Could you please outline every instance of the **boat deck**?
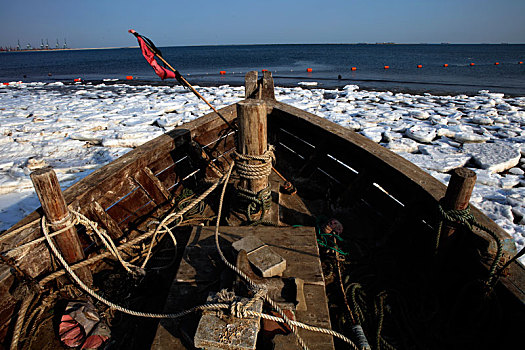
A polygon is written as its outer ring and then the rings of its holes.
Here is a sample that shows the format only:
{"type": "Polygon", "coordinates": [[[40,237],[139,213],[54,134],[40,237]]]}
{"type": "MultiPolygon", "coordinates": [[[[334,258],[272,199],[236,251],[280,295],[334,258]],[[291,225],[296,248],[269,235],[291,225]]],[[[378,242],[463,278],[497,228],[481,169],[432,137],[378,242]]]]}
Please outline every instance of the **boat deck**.
{"type": "MultiPolygon", "coordinates": [[[[304,280],[304,293],[307,311],[296,311],[296,319],[301,322],[320,327],[331,328],[323,274],[320,262],[314,227],[274,227],[260,226],[248,230],[244,227],[219,227],[221,249],[228,255],[232,243],[248,235],[255,235],[288,261],[282,278],[296,277],[304,280]]],[[[219,291],[228,279],[224,274],[225,267],[216,251],[213,227],[195,227],[184,253],[180,267],[171,287],[164,312],[169,313],[177,312],[199,304],[205,304],[209,291],[219,291]]],[[[160,323],[151,349],[186,349],[193,338],[198,320],[196,316],[177,320],[164,320],[160,323]]],[[[299,333],[312,349],[334,349],[334,344],[331,336],[299,329],[299,333]]],[[[276,348],[289,349],[297,347],[295,337],[291,334],[286,336],[279,336],[274,339],[276,348]]]]}

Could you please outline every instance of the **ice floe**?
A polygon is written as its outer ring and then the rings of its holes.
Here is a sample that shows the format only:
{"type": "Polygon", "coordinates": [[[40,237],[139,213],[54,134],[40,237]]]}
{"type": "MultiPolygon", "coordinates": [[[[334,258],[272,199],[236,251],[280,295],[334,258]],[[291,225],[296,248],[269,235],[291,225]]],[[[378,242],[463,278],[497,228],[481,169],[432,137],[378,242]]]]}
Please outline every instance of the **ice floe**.
{"type": "MultiPolygon", "coordinates": [[[[360,90],[357,85],[348,85],[339,91],[316,88],[318,82],[302,82],[303,87],[287,88],[277,87],[275,93],[278,100],[319,115],[344,127],[356,131],[413,162],[445,184],[451,176],[447,172],[456,167],[466,166],[476,171],[478,180],[471,201],[511,234],[520,249],[525,243],[525,97],[507,97],[503,94],[484,90],[475,95],[440,96],[360,90]]],[[[0,88],[0,230],[5,230],[39,205],[29,178],[30,171],[47,164],[54,167],[63,187],[69,186],[93,171],[168,130],[206,114],[210,109],[182,87],[112,84],[89,85],[85,84],[68,85],[58,82],[49,84],[41,83],[14,83],[0,88]]],[[[243,99],[243,87],[220,86],[216,87],[198,87],[200,91],[217,109],[243,99]]]]}

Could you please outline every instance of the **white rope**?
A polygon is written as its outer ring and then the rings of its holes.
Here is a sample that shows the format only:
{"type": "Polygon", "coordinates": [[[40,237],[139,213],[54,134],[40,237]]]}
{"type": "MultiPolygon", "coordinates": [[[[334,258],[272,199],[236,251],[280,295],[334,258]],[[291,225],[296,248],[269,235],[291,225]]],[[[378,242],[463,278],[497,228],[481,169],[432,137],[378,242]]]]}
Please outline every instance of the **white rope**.
{"type": "MultiPolygon", "coordinates": [[[[295,326],[308,330],[326,334],[334,336],[344,341],[349,344],[352,348],[356,350],[360,350],[351,340],[342,334],[337,332],[330,329],[319,327],[313,326],[296,321],[290,320],[289,322],[295,326]]],[[[246,315],[251,316],[259,316],[265,319],[281,323],[284,323],[284,320],[282,318],[262,313],[258,313],[250,310],[246,310],[246,315]]]]}
{"type": "Polygon", "coordinates": [[[104,229],[98,227],[98,223],[92,221],[80,213],[72,210],[70,210],[77,218],[79,222],[87,228],[89,227],[95,232],[109,252],[117,259],[128,273],[134,273],[129,266],[134,266],[123,259],[117,248],[115,244],[111,238],[104,229]]]}
{"type": "Polygon", "coordinates": [[[271,148],[262,155],[248,155],[239,153],[235,150],[234,153],[235,167],[238,175],[242,178],[249,179],[259,179],[268,177],[270,175],[272,168],[272,161],[274,158],[273,151],[271,148]],[[260,164],[249,164],[248,161],[255,161],[253,160],[263,162],[260,164]]]}
{"type": "Polygon", "coordinates": [[[176,213],[172,213],[168,215],[161,221],[152,221],[148,223],[148,226],[152,224],[158,224],[157,228],[155,229],[154,236],[150,245],[148,251],[147,255],[141,267],[144,268],[150,258],[152,250],[153,244],[159,232],[162,233],[168,231],[172,235],[170,230],[168,227],[169,224],[178,219],[183,217],[186,212],[187,212],[207,197],[226,177],[224,176],[219,180],[217,181],[211,186],[206,191],[193,201],[187,206],[180,211],[176,213]],[[158,230],[162,228],[166,229],[162,232],[158,230]]]}
{"type": "MultiPolygon", "coordinates": [[[[233,164],[227,173],[223,188],[221,194],[217,216],[217,221],[215,229],[215,241],[216,247],[221,258],[226,265],[240,276],[249,283],[251,287],[258,291],[262,289],[261,287],[254,282],[243,272],[237,268],[226,259],[220,247],[219,242],[219,225],[221,216],[223,201],[225,193],[229,178],[233,169],[233,164]]],[[[290,320],[278,305],[264,292],[264,299],[281,315],[285,322],[290,328],[296,337],[300,345],[304,350],[308,350],[307,345],[297,332],[297,329],[294,325],[290,324],[290,320]]]]}
{"type": "MultiPolygon", "coordinates": [[[[224,256],[220,248],[218,240],[218,231],[224,195],[233,166],[231,166],[227,174],[196,200],[195,203],[199,202],[204,198],[224,180],[225,184],[222,191],[218,214],[215,236],[216,245],[219,253],[226,265],[236,272],[242,277],[253,287],[257,290],[256,297],[245,304],[233,303],[235,304],[218,303],[199,305],[177,313],[151,313],[132,310],[111,302],[98,294],[84,283],[74,272],[61,254],[51,238],[45,216],[42,217],[41,225],[43,233],[53,253],[76,283],[87,293],[101,302],[114,309],[133,316],[153,318],[178,318],[197,311],[209,310],[230,309],[238,316],[245,317],[253,316],[260,317],[278,322],[283,322],[287,324],[294,333],[303,349],[308,350],[308,348],[302,339],[297,333],[297,327],[303,328],[309,330],[323,333],[338,337],[351,345],[354,349],[358,350],[351,340],[339,333],[332,330],[308,325],[295,321],[290,320],[273,300],[269,298],[265,290],[256,284],[245,274],[230,263],[224,256]],[[263,297],[275,310],[281,314],[282,318],[277,317],[249,310],[248,309],[259,297],[263,297]]],[[[164,219],[154,232],[158,232],[160,226],[168,225],[169,219],[164,219]]],[[[171,215],[171,218],[182,217],[184,210],[179,213],[171,215]]]]}

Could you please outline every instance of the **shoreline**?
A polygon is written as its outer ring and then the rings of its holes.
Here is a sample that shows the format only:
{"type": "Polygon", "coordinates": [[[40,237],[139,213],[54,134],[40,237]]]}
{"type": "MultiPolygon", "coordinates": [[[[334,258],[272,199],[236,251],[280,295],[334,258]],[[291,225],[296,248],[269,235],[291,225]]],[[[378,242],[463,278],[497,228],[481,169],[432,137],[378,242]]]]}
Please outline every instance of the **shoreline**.
{"type": "MultiPolygon", "coordinates": [[[[360,84],[356,81],[349,79],[337,80],[341,83],[337,86],[331,85],[327,86],[323,85],[300,85],[296,83],[285,83],[275,84],[275,87],[292,88],[301,88],[307,90],[323,89],[324,90],[342,90],[347,85],[356,85],[362,90],[377,92],[388,92],[415,95],[431,94],[438,96],[452,96],[465,95],[471,97],[478,95],[480,90],[488,90],[491,92],[499,93],[500,91],[494,88],[494,90],[471,85],[472,91],[453,92],[449,91],[420,88],[386,88],[382,88],[360,84]]],[[[115,85],[120,84],[134,86],[180,86],[179,83],[173,80],[168,81],[154,80],[143,80],[139,79],[127,80],[123,79],[111,80],[96,79],[94,80],[82,80],[81,83],[68,81],[55,81],[61,82],[65,85],[76,85],[80,84],[87,85],[96,85],[100,84],[111,85],[115,85]]],[[[216,82],[196,80],[189,83],[196,87],[218,87],[226,85],[234,87],[244,87],[244,82],[240,83],[235,81],[216,82]]],[[[515,93],[503,93],[507,97],[524,97],[525,93],[521,94],[515,93]]],[[[302,79],[305,81],[310,80],[314,81],[323,79],[302,79]]],[[[424,83],[412,83],[423,85],[433,85],[424,83]]],[[[294,78],[292,79],[300,80],[300,78],[294,78]]],[[[441,84],[445,86],[450,84],[441,84]]]]}

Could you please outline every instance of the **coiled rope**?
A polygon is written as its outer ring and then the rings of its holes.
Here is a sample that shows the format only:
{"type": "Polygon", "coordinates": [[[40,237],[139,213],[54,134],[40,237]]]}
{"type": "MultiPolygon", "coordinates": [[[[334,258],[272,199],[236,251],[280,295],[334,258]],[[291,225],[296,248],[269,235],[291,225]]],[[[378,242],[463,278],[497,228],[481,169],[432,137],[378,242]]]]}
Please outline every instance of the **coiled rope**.
{"type": "Polygon", "coordinates": [[[248,179],[259,179],[264,178],[269,176],[272,170],[272,163],[275,159],[274,151],[272,146],[270,145],[267,151],[261,155],[249,155],[240,153],[234,150],[233,157],[235,161],[235,169],[237,173],[241,178],[248,179]],[[247,163],[251,161],[260,161],[260,164],[253,164],[247,163]]]}
{"type": "MultiPolygon", "coordinates": [[[[238,186],[235,189],[239,201],[244,207],[238,210],[246,215],[247,220],[251,225],[258,224],[266,224],[273,225],[274,223],[264,221],[265,213],[271,208],[271,188],[269,183],[265,188],[257,192],[238,186]],[[262,213],[258,220],[254,220],[252,216],[258,212],[262,213]]],[[[273,146],[269,145],[268,149],[263,155],[247,155],[234,151],[233,157],[236,171],[240,178],[246,180],[265,179],[271,174],[272,168],[272,164],[275,160],[275,158],[273,146]],[[262,162],[259,164],[250,164],[254,161],[262,162]]]]}

